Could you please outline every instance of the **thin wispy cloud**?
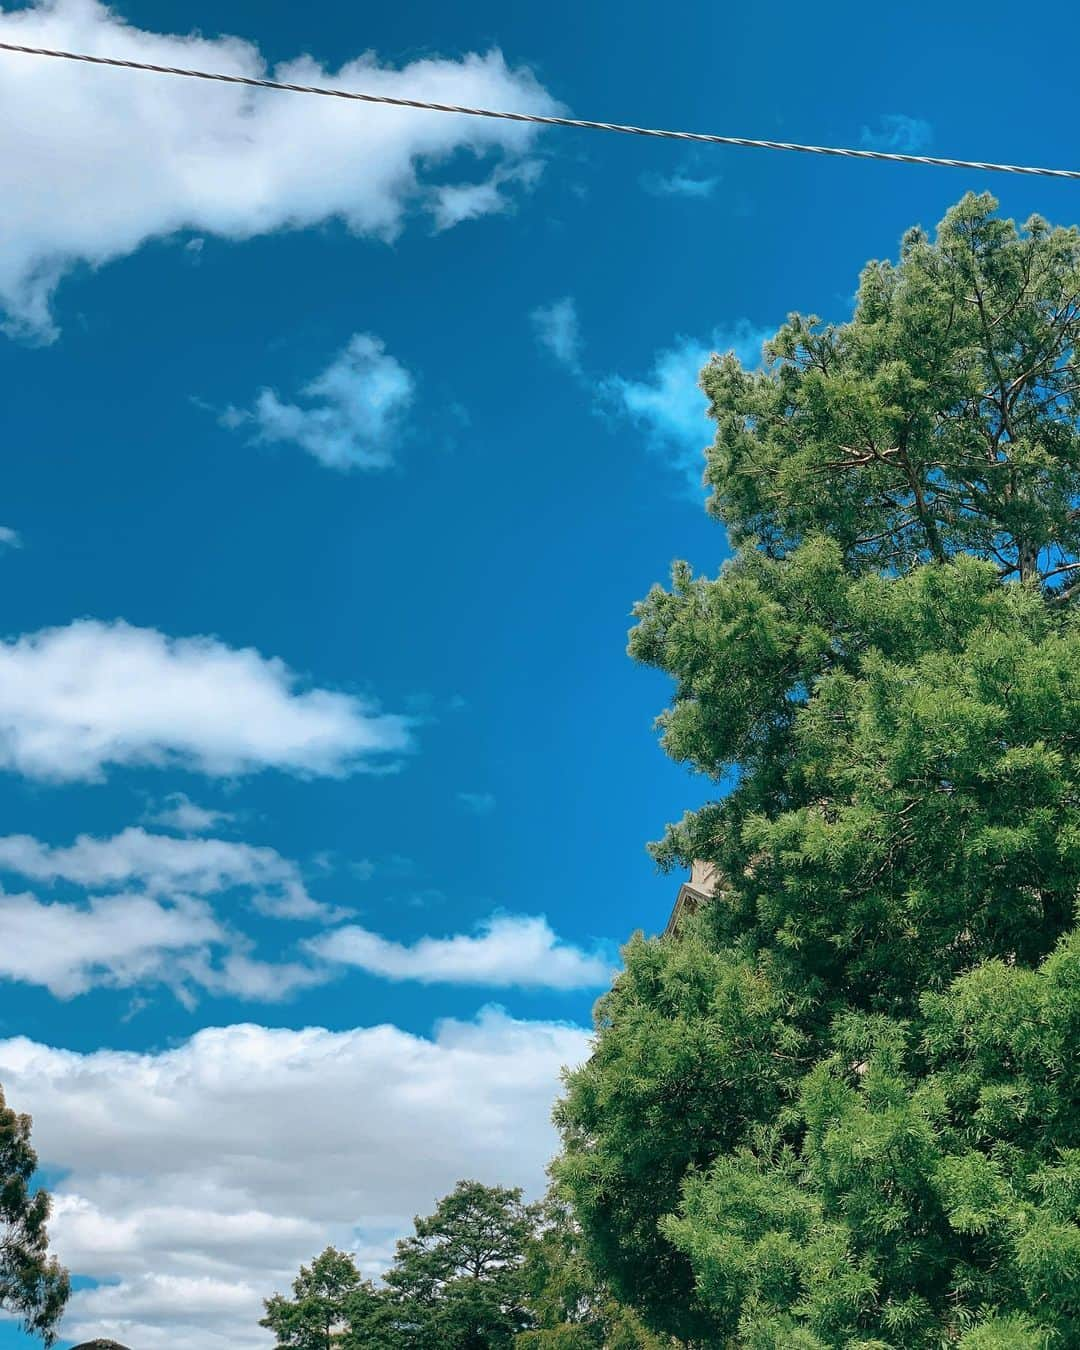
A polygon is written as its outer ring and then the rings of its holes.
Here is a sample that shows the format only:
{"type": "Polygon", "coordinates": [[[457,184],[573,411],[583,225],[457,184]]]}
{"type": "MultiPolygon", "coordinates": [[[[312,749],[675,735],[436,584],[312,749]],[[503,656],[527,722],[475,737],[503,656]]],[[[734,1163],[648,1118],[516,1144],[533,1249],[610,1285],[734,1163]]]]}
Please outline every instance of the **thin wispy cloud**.
{"type": "Polygon", "coordinates": [[[874,127],[862,126],[860,134],[860,147],[898,154],[919,154],[929,149],[933,141],[933,129],[930,122],[901,113],[882,114],[874,127]]]}
{"type": "Polygon", "coordinates": [[[327,467],[342,471],[356,469],[370,471],[386,469],[393,464],[403,430],[404,416],[414,399],[415,377],[394,357],[387,352],[382,341],[370,334],[355,334],[328,367],[301,389],[295,402],[282,399],[274,389],[263,388],[250,409],[228,408],[219,419],[228,429],[247,429],[255,441],[265,444],[293,444],[327,467]]]}
{"type": "MultiPolygon", "coordinates": [[[[9,940],[0,951],[0,980],[39,986],[66,1000],[98,987],[144,991],[162,985],[191,1007],[203,993],[270,1002],[333,981],[350,967],[393,981],[555,991],[599,987],[613,974],[612,956],[598,947],[589,951],[561,940],[543,917],[492,915],[472,933],[397,942],[355,923],[328,929],[264,960],[255,955],[253,939],[237,923],[245,908],[268,917],[328,925],[354,917],[354,911],[321,903],[309,894],[298,866],[270,847],[218,839],[154,834],[133,826],[112,837],[79,836],[69,845],[52,845],[29,835],[0,836],[0,872],[35,884],[38,889],[66,888],[60,896],[0,890],[0,923],[9,940]]],[[[412,895],[410,905],[444,899],[438,891],[412,895]]]]}
{"type": "Polygon", "coordinates": [[[234,649],[211,637],[174,638],[150,629],[84,619],[64,627],[47,629],[0,644],[0,767],[38,780],[100,782],[109,766],[182,767],[212,776],[227,777],[273,768],[297,774],[340,776],[359,771],[378,771],[412,747],[411,722],[356,696],[326,689],[309,688],[283,663],[251,649],[234,649]]]}
{"type": "MultiPolygon", "coordinates": [[[[96,267],[134,252],[149,240],[189,232],[239,241],[336,219],[355,234],[389,242],[400,233],[410,212],[429,212],[438,230],[508,206],[511,195],[534,182],[536,126],[383,107],[377,116],[357,116],[355,107],[223,85],[195,91],[184,81],[157,79],[92,79],[71,64],[16,59],[0,84],[0,198],[4,203],[4,246],[0,253],[0,310],[7,313],[9,331],[44,342],[57,336],[50,302],[59,283],[79,263],[96,267]],[[496,166],[480,185],[469,159],[496,166]],[[429,176],[435,167],[443,180],[436,189],[429,176]]],[[[328,84],[426,100],[554,113],[560,108],[527,69],[510,68],[498,50],[449,58],[427,56],[395,69],[369,51],[331,70],[305,55],[271,68],[255,45],[237,38],[155,33],[131,25],[97,0],[41,0],[0,14],[0,37],[24,45],[111,53],[122,58],[311,84],[328,84]]]]}
{"type": "Polygon", "coordinates": [[[59,999],[73,999],[94,989],[129,990],[167,989],[189,1010],[205,994],[266,1003],[285,1001],[301,990],[327,983],[336,976],[333,968],[304,961],[260,959],[253,954],[253,942],[222,921],[208,901],[181,895],[170,900],[147,894],[94,895],[76,902],[41,898],[31,893],[0,892],[0,921],[6,940],[0,947],[0,980],[45,989],[59,999]]]}
{"type": "Polygon", "coordinates": [[[487,815],[494,811],[496,804],[496,799],[494,795],[488,792],[457,792],[457,801],[469,812],[476,815],[487,815]]]}
{"type": "Polygon", "coordinates": [[[573,297],[565,296],[553,302],[539,306],[532,310],[529,316],[537,341],[555,360],[575,374],[581,372],[582,339],[576,303],[573,297]]]}
{"type": "Polygon", "coordinates": [[[144,817],[145,821],[184,834],[202,834],[232,824],[236,819],[235,813],[204,807],[193,801],[184,792],[175,792],[167,795],[157,807],[150,810],[144,817]]]}
{"type": "Polygon", "coordinates": [[[697,176],[687,172],[677,172],[667,175],[652,173],[644,173],[639,180],[642,188],[651,195],[663,197],[674,197],[693,200],[702,200],[710,197],[721,180],[716,176],[697,176]]]}
{"type": "Polygon", "coordinates": [[[50,884],[62,882],[93,890],[135,889],[171,898],[194,895],[202,897],[239,889],[247,893],[251,907],[270,917],[327,922],[348,917],[351,911],[319,903],[308,893],[299,866],[270,847],[213,838],[180,838],[152,833],[140,827],[130,827],[111,837],[78,836],[71,845],[54,846],[28,835],[0,836],[0,869],[30,880],[50,884]]]}
{"type": "Polygon", "coordinates": [[[326,924],[352,917],[353,911],[319,902],[309,894],[297,864],[271,848],[227,840],[154,834],[132,826],[111,837],[79,836],[71,844],[53,845],[26,834],[0,837],[0,871],[61,895],[0,890],[0,923],[10,942],[0,945],[0,980],[44,987],[58,998],[71,998],[97,988],[147,990],[163,986],[189,1008],[205,993],[248,1000],[277,1001],[334,979],[338,973],[326,964],[280,956],[268,961],[255,956],[253,940],[236,925],[245,909],[274,919],[326,924]]]}
{"type": "Polygon", "coordinates": [[[509,189],[516,188],[528,191],[535,187],[543,171],[543,162],[537,159],[528,159],[516,164],[500,165],[485,179],[475,183],[445,184],[432,189],[431,197],[435,231],[441,232],[469,220],[492,214],[503,214],[516,210],[518,199],[509,189]]]}
{"type": "Polygon", "coordinates": [[[21,535],[14,529],[7,526],[0,526],[0,548],[20,548],[22,545],[21,535]]]}
{"type": "Polygon", "coordinates": [[[306,949],[320,959],[354,967],[391,980],[507,988],[567,990],[600,987],[610,980],[614,963],[599,952],[586,952],[559,939],[542,916],[493,916],[480,925],[476,934],[460,934],[445,938],[423,937],[411,945],[392,941],[357,925],[347,925],[305,942],[306,949]]]}
{"type": "Polygon", "coordinates": [[[746,320],[739,320],[728,328],[715,330],[710,341],[682,337],[656,354],[650,371],[640,378],[612,375],[600,383],[600,409],[631,421],[639,428],[648,450],[684,476],[693,490],[700,489],[706,445],[712,440],[711,425],[707,419],[707,401],[699,386],[700,372],[713,354],[732,350],[749,369],[760,364],[764,342],[774,334],[772,329],[758,328],[746,320]]]}
{"type": "MultiPolygon", "coordinates": [[[[714,353],[733,351],[748,370],[760,366],[763,346],[775,330],[756,326],[743,318],[724,328],[715,329],[709,341],[680,336],[656,354],[648,374],[635,378],[616,373],[590,380],[598,412],[630,421],[639,428],[648,450],[677,470],[695,492],[701,486],[705,449],[712,438],[710,425],[706,419],[707,402],[699,384],[700,372],[714,353]]],[[[581,333],[576,303],[571,295],[532,310],[530,317],[538,342],[575,377],[583,377],[581,333]]]]}

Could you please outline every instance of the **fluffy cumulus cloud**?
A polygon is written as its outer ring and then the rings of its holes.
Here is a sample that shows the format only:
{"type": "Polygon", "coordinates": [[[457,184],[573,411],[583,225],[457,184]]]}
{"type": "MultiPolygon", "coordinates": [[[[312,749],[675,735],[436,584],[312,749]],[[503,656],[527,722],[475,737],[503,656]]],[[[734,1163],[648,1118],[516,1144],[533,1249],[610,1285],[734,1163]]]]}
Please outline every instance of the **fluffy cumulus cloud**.
{"type": "Polygon", "coordinates": [[[707,404],[699,385],[699,374],[713,353],[733,351],[748,369],[761,364],[763,343],[774,334],[772,329],[760,329],[743,319],[727,329],[716,330],[708,342],[683,337],[656,355],[651,370],[644,378],[632,379],[617,374],[609,377],[600,385],[601,407],[637,424],[650,450],[685,476],[695,490],[700,485],[704,464],[704,448],[712,438],[706,416],[707,404]]]}
{"type": "MultiPolygon", "coordinates": [[[[171,985],[186,1002],[193,972],[190,962],[209,968],[209,952],[229,940],[207,903],[192,900],[166,904],[146,895],[121,895],[92,898],[86,905],[43,901],[31,894],[0,894],[0,922],[6,939],[0,947],[0,979],[44,987],[59,998],[71,998],[97,986],[128,988],[158,983],[171,985]]],[[[226,980],[219,970],[214,980],[226,980]]]]}
{"type": "Polygon", "coordinates": [[[381,470],[391,466],[401,433],[403,416],[412,402],[415,384],[411,373],[385,350],[383,342],[369,334],[356,334],[326,369],[300,391],[299,402],[284,401],[274,389],[261,389],[251,409],[229,408],[220,419],[228,428],[248,429],[259,443],[295,445],[331,469],[381,470]]]}
{"type": "Polygon", "coordinates": [[[179,838],[151,833],[140,827],[130,827],[109,839],[83,835],[67,846],[51,846],[25,834],[0,837],[0,868],[37,882],[64,882],[89,889],[138,888],[154,895],[170,897],[185,895],[205,896],[238,888],[250,892],[253,906],[263,914],[281,918],[331,920],[345,917],[349,912],[324,905],[309,895],[297,864],[269,847],[212,838],[179,838]]]}
{"type": "Polygon", "coordinates": [[[455,935],[443,938],[425,937],[410,945],[391,941],[358,925],[346,925],[306,942],[307,949],[323,960],[355,967],[389,979],[437,983],[562,990],[599,987],[609,982],[613,963],[598,952],[590,953],[560,941],[542,916],[495,916],[485,921],[475,935],[455,935]]]}
{"type": "Polygon", "coordinates": [[[580,372],[582,343],[579,320],[575,300],[569,295],[548,304],[539,306],[531,312],[530,317],[538,342],[560,363],[575,373],[580,372]]]}
{"type": "Polygon", "coordinates": [[[860,135],[860,145],[865,148],[903,154],[918,154],[927,150],[933,142],[933,128],[928,121],[900,113],[881,115],[875,127],[863,126],[860,135]]]}
{"type": "MultiPolygon", "coordinates": [[[[426,211],[439,229],[488,211],[506,210],[507,193],[536,175],[530,150],[538,130],[525,124],[382,107],[94,68],[40,58],[4,54],[0,96],[0,197],[5,205],[0,251],[0,303],[12,328],[42,339],[56,334],[49,305],[58,282],[79,262],[97,267],[134,251],[148,240],[187,231],[237,240],[339,218],[355,234],[393,239],[412,210],[426,211]],[[427,168],[453,160],[453,177],[441,173],[438,185],[425,180],[427,168]],[[471,151],[473,167],[459,157],[471,151]]],[[[9,42],[241,74],[485,107],[551,112],[558,106],[527,70],[509,68],[498,51],[449,59],[430,57],[393,69],[369,52],[331,71],[304,55],[270,70],[256,47],[237,38],[170,35],[139,30],[95,0],[43,0],[0,12],[0,38],[9,42]]]]}
{"type": "Polygon", "coordinates": [[[150,629],[85,620],[0,643],[0,766],[40,780],[99,780],[109,765],[182,766],[212,775],[237,775],[271,767],[299,774],[339,775],[379,765],[410,748],[409,723],[349,694],[322,689],[306,689],[286,665],[250,649],[234,649],[210,637],[174,639],[150,629]]]}
{"type": "Polygon", "coordinates": [[[353,1248],[376,1263],[398,1235],[461,1177],[524,1186],[533,1196],[542,1190],[544,1165],[556,1146],[548,1117],[563,1065],[580,1062],[589,1047],[585,1030],[556,1023],[518,1021],[491,1009],[472,1022],[443,1022],[429,1039],[383,1025],[338,1033],[312,1027],[298,1031],[243,1025],[204,1030],[178,1047],[155,1054],[62,1051],[21,1039],[0,1042],[0,1076],[11,1099],[34,1116],[34,1140],[44,1166],[63,1169],[51,1231],[58,1254],[73,1270],[102,1283],[74,1295],[64,1333],[75,1341],[103,1335],[146,1350],[255,1350],[268,1344],[257,1324],[263,1297],[286,1286],[298,1267],[330,1241],[353,1248]]]}

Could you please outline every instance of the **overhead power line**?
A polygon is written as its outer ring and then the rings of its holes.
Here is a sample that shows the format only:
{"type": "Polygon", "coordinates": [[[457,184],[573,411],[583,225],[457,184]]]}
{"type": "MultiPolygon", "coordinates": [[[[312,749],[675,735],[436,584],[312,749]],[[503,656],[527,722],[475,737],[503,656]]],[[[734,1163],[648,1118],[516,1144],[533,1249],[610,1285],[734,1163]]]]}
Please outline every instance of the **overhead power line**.
{"type": "Polygon", "coordinates": [[[875,150],[821,146],[779,141],[640,127],[632,125],[472,107],[317,86],[304,85],[233,74],[167,66],[103,56],[0,42],[1,51],[189,78],[382,105],[534,124],[593,130],[688,142],[765,149],[847,158],[1080,180],[1080,170],[1058,169],[954,159],[875,150]]]}

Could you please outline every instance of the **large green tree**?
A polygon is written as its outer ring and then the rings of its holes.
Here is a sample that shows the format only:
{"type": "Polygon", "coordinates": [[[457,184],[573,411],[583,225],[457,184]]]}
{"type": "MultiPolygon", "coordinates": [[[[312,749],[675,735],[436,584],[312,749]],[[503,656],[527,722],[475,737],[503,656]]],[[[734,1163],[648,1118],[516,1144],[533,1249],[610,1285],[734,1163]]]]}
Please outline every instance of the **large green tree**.
{"type": "Polygon", "coordinates": [[[629,943],[623,972],[598,1007],[595,1053],[569,1080],[558,1114],[565,1146],[554,1170],[596,1274],[655,1329],[701,1346],[816,1350],[963,1346],[963,1350],[1080,1345],[1080,945],[1076,930],[1080,851],[1080,236],[1033,219],[1020,230],[986,197],[966,197],[931,236],[911,230],[897,262],[866,267],[852,320],[835,326],[792,315],[751,372],[730,355],[713,359],[701,377],[717,430],[705,477],[734,552],[717,577],[696,576],[683,564],[638,607],[631,655],[673,676],[674,700],[659,722],[666,751],[728,789],[668,831],[654,851],[663,866],[710,859],[724,878],[722,893],[674,938],[629,943]]]}
{"type": "Polygon", "coordinates": [[[42,1189],[30,1189],[37,1166],[37,1156],[30,1142],[31,1118],[8,1107],[0,1088],[0,1308],[18,1317],[27,1332],[40,1336],[46,1345],[51,1345],[70,1293],[68,1274],[49,1253],[46,1227],[50,1206],[49,1195],[42,1189]]]}

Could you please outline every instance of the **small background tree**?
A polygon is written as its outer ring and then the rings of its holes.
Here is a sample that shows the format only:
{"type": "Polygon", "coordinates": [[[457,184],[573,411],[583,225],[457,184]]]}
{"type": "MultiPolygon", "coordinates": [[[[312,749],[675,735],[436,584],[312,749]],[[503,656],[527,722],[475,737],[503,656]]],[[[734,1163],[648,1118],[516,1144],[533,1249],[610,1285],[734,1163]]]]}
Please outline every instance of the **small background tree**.
{"type": "Polygon", "coordinates": [[[527,1303],[524,1263],[537,1226],[538,1207],[523,1203],[521,1190],[487,1186],[464,1180],[438,1204],[432,1216],[414,1219],[414,1234],[398,1243],[395,1259],[379,1289],[361,1277],[351,1256],[330,1247],[294,1280],[292,1299],[276,1294],[266,1302],[266,1314],[260,1324],[274,1331],[280,1350],[509,1350],[516,1334],[534,1322],[527,1303]]]}
{"type": "Polygon", "coordinates": [[[265,1304],[266,1314],[259,1324],[274,1332],[277,1346],[289,1350],[326,1350],[363,1344],[354,1337],[369,1326],[382,1304],[373,1286],[362,1278],[351,1255],[328,1246],[307,1268],[303,1266],[293,1283],[291,1299],[275,1293],[265,1304]]]}
{"type": "Polygon", "coordinates": [[[32,1192],[30,1186],[37,1167],[37,1157],[30,1143],[31,1117],[9,1109],[0,1088],[0,1307],[17,1315],[26,1331],[41,1337],[47,1346],[55,1341],[57,1327],[71,1292],[68,1274],[49,1253],[46,1226],[51,1199],[42,1188],[32,1192]]]}
{"type": "Polygon", "coordinates": [[[513,1345],[515,1335],[530,1324],[523,1271],[526,1252],[538,1219],[538,1207],[523,1203],[521,1190],[486,1186],[474,1181],[462,1181],[440,1201],[431,1217],[415,1219],[415,1235],[399,1242],[394,1263],[385,1279],[404,1344],[412,1350],[433,1350],[451,1346],[466,1350],[499,1350],[513,1345]]]}

